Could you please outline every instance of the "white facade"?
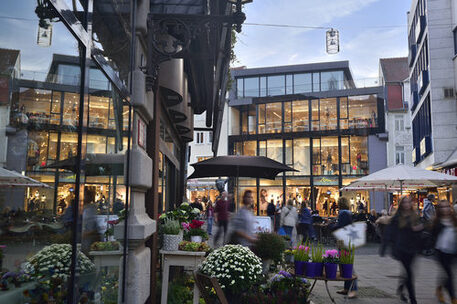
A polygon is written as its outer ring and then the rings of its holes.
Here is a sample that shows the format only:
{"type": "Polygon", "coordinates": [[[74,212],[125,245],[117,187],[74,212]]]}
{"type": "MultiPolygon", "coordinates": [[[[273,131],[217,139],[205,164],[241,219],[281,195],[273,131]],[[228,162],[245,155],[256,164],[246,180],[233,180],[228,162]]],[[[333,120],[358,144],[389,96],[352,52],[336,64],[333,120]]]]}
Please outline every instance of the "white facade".
{"type": "MultiPolygon", "coordinates": [[[[419,138],[414,145],[415,150],[419,149],[413,157],[420,157],[415,165],[429,169],[434,168],[447,161],[452,154],[457,148],[457,104],[455,95],[457,72],[456,51],[454,45],[453,31],[457,23],[457,0],[413,0],[411,10],[408,14],[408,26],[410,53],[413,61],[410,67],[411,86],[418,84],[417,91],[421,90],[424,78],[422,77],[423,71],[428,71],[429,84],[424,86],[423,93],[419,93],[417,106],[413,107],[413,97],[409,105],[414,108],[412,115],[412,121],[421,119],[418,115],[425,101],[429,98],[430,102],[431,133],[430,138],[431,152],[425,151],[423,138],[419,138]],[[425,65],[419,64],[421,51],[425,54],[427,59],[425,65]],[[417,49],[417,55],[413,55],[410,47],[415,44],[417,49]],[[424,19],[418,21],[418,14],[424,19]],[[444,92],[453,92],[446,96],[444,92]],[[417,24],[426,22],[424,26],[417,24]],[[421,69],[418,74],[418,65],[421,69]]],[[[413,132],[418,133],[414,131],[414,121],[413,124],[413,132]]]]}

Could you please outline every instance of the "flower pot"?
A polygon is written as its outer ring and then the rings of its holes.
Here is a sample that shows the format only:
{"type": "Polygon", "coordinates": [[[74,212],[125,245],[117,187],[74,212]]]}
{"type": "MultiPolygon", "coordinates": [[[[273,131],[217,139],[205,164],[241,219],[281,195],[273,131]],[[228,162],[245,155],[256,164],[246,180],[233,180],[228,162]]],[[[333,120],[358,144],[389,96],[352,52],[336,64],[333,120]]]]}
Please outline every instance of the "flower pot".
{"type": "Polygon", "coordinates": [[[163,245],[162,249],[166,251],[177,251],[179,246],[179,243],[183,240],[183,236],[179,234],[177,235],[172,235],[164,234],[163,237],[163,245]]]}
{"type": "Polygon", "coordinates": [[[326,278],[330,279],[334,279],[336,278],[337,270],[337,264],[333,263],[326,263],[324,264],[325,268],[325,274],[326,278]]]}
{"type": "Polygon", "coordinates": [[[305,273],[305,267],[307,262],[301,261],[296,261],[294,262],[295,268],[295,275],[304,275],[305,273]]]}
{"type": "Polygon", "coordinates": [[[342,278],[352,278],[353,270],[353,264],[340,264],[340,274],[342,278]]]}
{"type": "Polygon", "coordinates": [[[311,278],[318,277],[322,276],[323,270],[323,263],[321,263],[309,262],[306,266],[306,276],[311,278]]]}
{"type": "Polygon", "coordinates": [[[192,242],[201,243],[202,241],[202,236],[191,236],[191,240],[192,242]]]}

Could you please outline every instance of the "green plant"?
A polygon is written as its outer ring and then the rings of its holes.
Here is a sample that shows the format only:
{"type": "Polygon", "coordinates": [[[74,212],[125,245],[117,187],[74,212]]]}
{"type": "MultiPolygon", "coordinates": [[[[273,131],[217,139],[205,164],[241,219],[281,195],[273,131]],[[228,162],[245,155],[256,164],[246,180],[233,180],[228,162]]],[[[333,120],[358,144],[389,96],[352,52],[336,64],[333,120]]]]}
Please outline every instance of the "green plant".
{"type": "Polygon", "coordinates": [[[174,235],[178,235],[181,229],[180,226],[179,222],[177,220],[165,219],[164,224],[163,222],[162,228],[163,234],[174,235]]]}
{"type": "Polygon", "coordinates": [[[307,262],[309,259],[310,247],[309,246],[306,242],[305,245],[299,245],[297,248],[297,246],[291,251],[294,257],[294,261],[298,261],[307,262]]]}
{"type": "Polygon", "coordinates": [[[350,244],[349,245],[349,249],[341,249],[339,253],[340,258],[339,259],[341,264],[352,264],[354,263],[355,251],[355,247],[350,244]]]}
{"type": "Polygon", "coordinates": [[[253,251],[256,255],[262,259],[270,259],[275,261],[279,261],[285,249],[285,243],[282,237],[276,234],[270,233],[258,233],[257,236],[257,240],[253,249],[253,251]]]}
{"type": "Polygon", "coordinates": [[[197,219],[200,213],[200,210],[196,208],[192,208],[188,203],[183,203],[174,210],[161,214],[159,218],[162,222],[166,220],[166,219],[177,220],[181,223],[184,222],[184,223],[188,223],[192,221],[193,220],[197,219]]]}
{"type": "Polygon", "coordinates": [[[322,263],[324,258],[323,257],[324,253],[324,249],[322,245],[323,244],[317,243],[311,247],[311,258],[312,262],[317,263],[322,263]]]}
{"type": "Polygon", "coordinates": [[[109,241],[105,242],[95,242],[91,244],[90,249],[90,250],[95,251],[116,251],[120,249],[120,243],[117,241],[109,241]]]}
{"type": "Polygon", "coordinates": [[[201,265],[200,270],[202,273],[212,277],[216,277],[224,291],[228,290],[234,294],[239,294],[243,291],[248,289],[254,284],[259,281],[262,276],[262,264],[260,259],[248,248],[241,245],[227,245],[213,251],[201,265]]]}
{"type": "Polygon", "coordinates": [[[197,228],[189,230],[188,235],[191,236],[200,236],[204,239],[207,239],[208,237],[207,233],[202,229],[200,228],[197,228]]]}
{"type": "Polygon", "coordinates": [[[338,264],[339,262],[339,254],[338,250],[334,249],[332,250],[326,250],[323,256],[323,259],[324,263],[331,263],[338,264]]]}
{"type": "Polygon", "coordinates": [[[179,250],[186,251],[202,251],[206,252],[210,250],[210,248],[207,243],[203,242],[199,243],[195,242],[183,241],[179,244],[179,250]]]}

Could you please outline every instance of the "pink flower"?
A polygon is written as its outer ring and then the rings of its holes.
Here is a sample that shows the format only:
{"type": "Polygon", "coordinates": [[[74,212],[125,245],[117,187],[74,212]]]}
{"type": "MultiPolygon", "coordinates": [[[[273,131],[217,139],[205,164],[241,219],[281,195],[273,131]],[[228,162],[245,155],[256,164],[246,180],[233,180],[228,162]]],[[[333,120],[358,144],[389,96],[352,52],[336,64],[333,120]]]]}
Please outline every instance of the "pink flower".
{"type": "Polygon", "coordinates": [[[304,245],[300,245],[299,248],[299,250],[304,250],[305,248],[305,246],[304,245]]]}
{"type": "Polygon", "coordinates": [[[183,229],[185,230],[189,230],[190,229],[190,225],[188,223],[182,222],[181,224],[183,229]]]}

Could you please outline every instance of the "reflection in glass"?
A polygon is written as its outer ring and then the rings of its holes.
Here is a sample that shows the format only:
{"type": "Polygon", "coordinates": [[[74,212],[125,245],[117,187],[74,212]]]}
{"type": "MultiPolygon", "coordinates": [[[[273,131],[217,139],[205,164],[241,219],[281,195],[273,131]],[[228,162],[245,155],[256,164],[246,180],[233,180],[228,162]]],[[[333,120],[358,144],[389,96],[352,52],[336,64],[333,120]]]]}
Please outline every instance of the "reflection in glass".
{"type": "Polygon", "coordinates": [[[18,122],[34,124],[35,125],[47,124],[50,123],[51,113],[51,107],[52,93],[50,90],[46,90],[29,88],[19,88],[19,98],[18,102],[13,105],[12,113],[12,117],[20,118],[18,122]],[[26,116],[27,120],[23,120],[26,116]]]}
{"type": "Polygon", "coordinates": [[[293,165],[294,169],[298,170],[300,172],[294,172],[294,175],[310,175],[310,140],[307,138],[303,138],[299,139],[293,139],[293,159],[294,163],[293,165]]]}
{"type": "Polygon", "coordinates": [[[265,123],[266,117],[265,112],[266,108],[266,104],[259,104],[258,106],[257,104],[258,112],[258,133],[261,134],[265,133],[265,123]]]}
{"type": "Polygon", "coordinates": [[[321,90],[320,87],[320,73],[318,72],[314,73],[313,72],[312,78],[313,76],[313,90],[311,91],[315,92],[319,92],[321,90]]]}
{"type": "Polygon", "coordinates": [[[287,75],[286,76],[286,94],[292,94],[294,93],[293,88],[293,75],[289,74],[287,75]]]}
{"type": "Polygon", "coordinates": [[[321,99],[320,102],[320,129],[323,130],[336,130],[337,128],[337,106],[336,99],[334,98],[330,98],[326,99],[321,99]]]}
{"type": "Polygon", "coordinates": [[[259,154],[257,155],[262,156],[267,156],[267,146],[266,141],[259,141],[259,154]]]}
{"type": "Polygon", "coordinates": [[[291,132],[292,130],[292,102],[284,102],[284,132],[291,132]]]}
{"type": "Polygon", "coordinates": [[[249,134],[255,134],[256,132],[256,109],[255,105],[249,105],[248,116],[248,126],[249,134]]]}
{"type": "Polygon", "coordinates": [[[350,153],[351,163],[351,174],[368,174],[368,154],[367,137],[363,136],[351,136],[350,141],[350,145],[351,149],[350,153]]]}
{"type": "Polygon", "coordinates": [[[302,74],[295,74],[294,77],[294,94],[311,92],[312,90],[312,78],[311,73],[304,73],[302,74]]]}
{"type": "Polygon", "coordinates": [[[244,79],[244,97],[258,97],[259,95],[259,78],[257,77],[247,77],[245,78],[244,79]]]}
{"type": "Polygon", "coordinates": [[[264,97],[267,96],[267,79],[264,75],[263,77],[260,77],[260,97],[264,97]]]}
{"type": "Polygon", "coordinates": [[[267,157],[268,157],[281,163],[283,163],[283,155],[282,140],[267,140],[267,157]]]}
{"type": "Polygon", "coordinates": [[[236,82],[237,86],[237,98],[243,98],[244,96],[244,82],[243,78],[237,78],[236,82]]]}
{"type": "Polygon", "coordinates": [[[318,99],[315,99],[311,100],[311,109],[312,131],[316,131],[320,130],[320,120],[319,105],[319,101],[318,99]]]}
{"type": "Polygon", "coordinates": [[[79,117],[79,94],[66,92],[64,95],[64,99],[63,120],[63,124],[69,126],[75,127],[78,125],[79,117]]]}
{"type": "Polygon", "coordinates": [[[332,71],[328,72],[321,72],[321,91],[325,91],[340,90],[344,89],[344,72],[342,71],[332,71]]]}
{"type": "Polygon", "coordinates": [[[255,141],[247,141],[243,142],[243,155],[252,156],[256,156],[257,154],[257,142],[255,141]]]}
{"type": "Polygon", "coordinates": [[[283,75],[279,75],[275,76],[268,76],[268,96],[273,96],[284,95],[285,93],[285,76],[283,75]]]}
{"type": "Polygon", "coordinates": [[[343,129],[347,129],[349,128],[348,115],[348,101],[347,97],[340,97],[340,128],[343,129]]]}

